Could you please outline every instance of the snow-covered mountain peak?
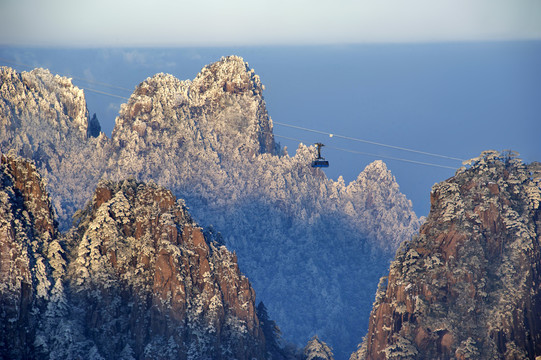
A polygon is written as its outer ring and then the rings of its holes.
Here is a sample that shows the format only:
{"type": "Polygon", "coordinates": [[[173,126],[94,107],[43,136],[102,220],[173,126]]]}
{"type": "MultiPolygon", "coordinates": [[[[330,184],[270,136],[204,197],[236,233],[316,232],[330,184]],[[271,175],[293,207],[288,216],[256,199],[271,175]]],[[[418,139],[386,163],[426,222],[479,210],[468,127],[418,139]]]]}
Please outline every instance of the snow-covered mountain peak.
{"type": "Polygon", "coordinates": [[[152,96],[152,92],[157,90],[159,88],[168,87],[172,88],[182,82],[173,75],[166,73],[158,73],[150,77],[149,77],[139,84],[134,91],[134,95],[138,96],[145,95],[152,96]]]}
{"type": "Polygon", "coordinates": [[[378,240],[383,248],[387,248],[388,252],[393,252],[404,239],[408,239],[414,231],[419,230],[419,222],[415,214],[412,209],[412,204],[400,190],[399,186],[391,172],[383,161],[377,160],[370,164],[358,175],[357,179],[349,184],[346,189],[346,193],[353,199],[352,203],[356,207],[365,209],[376,221],[382,227],[380,232],[373,234],[378,240]]]}
{"type": "Polygon", "coordinates": [[[272,130],[272,121],[268,115],[265,102],[262,94],[264,87],[261,83],[260,79],[242,58],[237,56],[227,56],[212,64],[205,66],[190,85],[189,100],[194,113],[201,113],[204,117],[209,135],[218,139],[216,146],[226,151],[230,149],[238,149],[251,155],[267,152],[275,154],[276,150],[272,130]]]}
{"type": "MultiPolygon", "coordinates": [[[[282,354],[285,359],[287,350],[266,346],[278,342],[277,334],[268,331],[259,320],[255,303],[255,293],[247,277],[242,274],[237,263],[237,257],[213,236],[209,236],[193,221],[182,200],[177,198],[168,190],[153,183],[146,184],[132,179],[119,182],[101,180],[92,199],[85,208],[77,213],[78,225],[62,236],[57,230],[54,216],[43,181],[34,164],[17,157],[3,154],[0,158],[0,297],[0,357],[12,359],[201,359],[265,359],[282,354]]],[[[275,323],[266,315],[264,319],[270,324],[275,323]]]]}
{"type": "Polygon", "coordinates": [[[60,132],[62,137],[73,130],[82,137],[86,137],[87,133],[89,117],[83,90],[73,85],[70,78],[54,75],[49,70],[40,68],[27,72],[18,73],[14,69],[7,67],[0,67],[0,107],[2,114],[10,114],[11,118],[2,121],[4,131],[8,132],[27,125],[38,126],[38,119],[47,120],[39,125],[47,126],[60,132]]]}
{"type": "Polygon", "coordinates": [[[390,183],[395,182],[394,176],[392,175],[390,170],[387,167],[385,163],[381,160],[376,160],[366,166],[364,170],[358,175],[357,182],[367,181],[368,180],[381,182],[387,185],[390,183]]]}
{"type": "MultiPolygon", "coordinates": [[[[236,251],[240,264],[288,338],[304,344],[315,330],[333,346],[336,357],[343,357],[359,340],[354,331],[362,323],[363,309],[369,309],[373,299],[372,290],[397,246],[418,230],[419,224],[408,200],[400,193],[397,185],[383,161],[369,165],[354,182],[347,187],[342,178],[336,181],[326,178],[324,172],[310,166],[316,152],[316,147],[300,144],[294,156],[278,155],[272,132],[272,122],[267,112],[260,80],[240,57],[228,57],[205,67],[193,81],[181,81],[172,75],[160,73],[144,80],[121,109],[111,138],[87,138],[86,142],[72,136],[66,141],[45,142],[45,139],[57,139],[58,128],[50,128],[46,138],[35,130],[48,126],[50,113],[14,133],[22,139],[15,141],[6,134],[0,133],[2,142],[34,160],[49,182],[54,205],[63,230],[69,229],[72,214],[90,198],[100,177],[120,183],[131,177],[140,181],[152,181],[171,190],[173,195],[185,199],[195,219],[204,226],[212,226],[220,231],[225,244],[236,251]],[[318,309],[316,317],[297,311],[300,303],[306,309],[318,309]],[[39,135],[43,141],[32,147],[24,146],[39,135]],[[343,324],[344,331],[337,331],[335,324],[343,324]]],[[[116,191],[108,208],[120,214],[130,194],[116,191]]],[[[12,120],[12,113],[1,108],[0,115],[12,120]]],[[[40,101],[57,94],[41,94],[40,101]]],[[[113,221],[128,219],[120,215],[113,221]]],[[[27,87],[24,95],[33,96],[27,87]]]]}
{"type": "Polygon", "coordinates": [[[122,106],[112,136],[113,144],[122,150],[131,149],[139,153],[151,150],[151,146],[165,146],[181,149],[185,152],[192,148],[203,149],[210,149],[220,154],[235,154],[239,152],[251,156],[266,152],[275,154],[276,148],[272,132],[272,123],[268,115],[262,95],[263,87],[258,77],[239,56],[230,56],[203,68],[193,81],[180,81],[172,75],[160,73],[142,82],[136,89],[126,105],[122,106]]]}
{"type": "Polygon", "coordinates": [[[250,69],[248,63],[238,56],[229,56],[227,57],[222,57],[221,60],[204,67],[194,80],[191,89],[191,98],[195,105],[202,105],[210,99],[214,100],[226,94],[244,94],[262,97],[263,86],[258,75],[255,74],[254,70],[250,69]]]}

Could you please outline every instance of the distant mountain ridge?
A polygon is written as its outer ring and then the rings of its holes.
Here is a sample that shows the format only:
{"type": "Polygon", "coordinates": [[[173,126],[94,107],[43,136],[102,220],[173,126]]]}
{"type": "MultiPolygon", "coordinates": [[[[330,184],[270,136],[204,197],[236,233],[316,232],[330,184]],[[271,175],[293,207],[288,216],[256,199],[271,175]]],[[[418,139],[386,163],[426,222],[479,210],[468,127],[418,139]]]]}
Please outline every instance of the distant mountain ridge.
{"type": "MultiPolygon", "coordinates": [[[[104,134],[94,137],[96,125],[89,126],[88,111],[81,118],[68,115],[68,106],[54,99],[68,99],[56,92],[75,93],[79,91],[67,79],[53,76],[44,71],[33,73],[55,95],[34,95],[44,108],[55,109],[52,119],[31,108],[25,113],[13,113],[19,100],[29,96],[33,91],[19,79],[31,76],[13,74],[1,85],[4,128],[0,130],[2,148],[32,158],[47,180],[53,204],[63,231],[70,227],[72,215],[86,203],[101,178],[119,181],[132,177],[142,181],[153,181],[171,190],[176,197],[184,198],[198,224],[219,230],[227,245],[237,252],[240,264],[288,339],[304,343],[316,333],[331,345],[337,358],[344,358],[360,340],[357,334],[371,305],[376,284],[396,248],[418,230],[419,223],[410,203],[400,191],[393,176],[381,161],[371,164],[350,184],[325,178],[324,172],[309,167],[316,149],[301,144],[293,157],[285,154],[274,141],[272,125],[262,94],[264,85],[241,57],[231,56],[205,67],[193,81],[181,81],[170,75],[158,74],[142,82],[121,109],[110,140],[104,134]],[[65,119],[66,127],[53,125],[57,115],[65,119]],[[40,122],[40,130],[36,131],[32,121],[40,122]],[[21,136],[12,137],[13,131],[21,136]]],[[[77,97],[77,104],[84,107],[84,98],[77,97]]],[[[8,68],[2,68],[2,74],[14,73],[8,68]]]]}
{"type": "Polygon", "coordinates": [[[350,359],[538,359],[541,355],[541,289],[539,285],[541,277],[541,163],[525,164],[511,152],[486,151],[457,172],[455,176],[434,186],[431,195],[431,211],[418,236],[402,245],[391,265],[389,275],[382,278],[370,318],[368,333],[360,349],[350,359]]]}

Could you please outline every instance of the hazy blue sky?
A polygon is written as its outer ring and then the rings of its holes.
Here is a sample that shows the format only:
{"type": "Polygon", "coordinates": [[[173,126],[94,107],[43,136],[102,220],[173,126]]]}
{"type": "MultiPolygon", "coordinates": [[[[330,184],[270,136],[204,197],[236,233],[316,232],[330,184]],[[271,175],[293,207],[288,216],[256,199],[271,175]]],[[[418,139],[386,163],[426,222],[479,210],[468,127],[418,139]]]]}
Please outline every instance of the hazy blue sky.
{"type": "Polygon", "coordinates": [[[204,0],[190,1],[168,0],[99,0],[87,1],[65,0],[0,0],[0,45],[51,46],[215,46],[220,45],[319,44],[393,42],[420,42],[541,39],[541,1],[537,0],[284,0],[204,0]]]}

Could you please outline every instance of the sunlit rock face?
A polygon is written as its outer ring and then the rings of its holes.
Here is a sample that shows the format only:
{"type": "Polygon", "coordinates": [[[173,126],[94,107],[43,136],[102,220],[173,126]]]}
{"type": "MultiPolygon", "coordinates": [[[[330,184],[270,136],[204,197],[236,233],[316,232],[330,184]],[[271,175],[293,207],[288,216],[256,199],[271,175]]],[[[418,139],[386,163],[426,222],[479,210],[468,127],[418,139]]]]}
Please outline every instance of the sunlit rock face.
{"type": "MultiPolygon", "coordinates": [[[[262,85],[259,78],[243,59],[236,56],[229,56],[203,68],[194,80],[180,80],[169,74],[158,74],[139,84],[127,103],[122,107],[112,135],[112,143],[120,165],[126,165],[125,171],[129,171],[128,164],[134,173],[146,173],[143,160],[135,161],[130,154],[147,156],[151,153],[182,154],[201,158],[201,152],[216,153],[226,156],[232,156],[239,152],[244,156],[251,157],[264,153],[273,154],[277,151],[272,132],[272,125],[266,109],[262,94],[262,85]],[[130,163],[126,163],[129,157],[130,163]]],[[[163,164],[150,164],[147,166],[158,166],[163,164]]]]}
{"type": "Polygon", "coordinates": [[[255,293],[246,277],[240,272],[235,255],[227,250],[215,233],[203,234],[202,229],[192,220],[183,203],[162,187],[130,180],[120,182],[100,181],[91,202],[76,215],[77,226],[63,236],[58,233],[51,205],[42,180],[33,163],[10,155],[2,155],[0,170],[0,291],[0,357],[12,359],[70,358],[115,359],[153,358],[160,359],[264,359],[268,356],[265,346],[265,339],[255,310],[255,293]]]}
{"type": "Polygon", "coordinates": [[[128,348],[135,354],[135,358],[186,358],[239,359],[264,358],[264,340],[255,311],[255,294],[247,278],[240,273],[236,257],[222,245],[205,238],[202,231],[191,218],[182,201],[177,201],[171,192],[156,185],[127,180],[119,183],[101,182],[98,186],[93,200],[79,215],[80,225],[72,231],[73,260],[67,269],[75,306],[82,309],[82,317],[88,329],[100,329],[90,331],[91,337],[103,356],[120,353],[128,348]]]}
{"type": "Polygon", "coordinates": [[[301,144],[292,157],[277,149],[272,132],[272,122],[268,115],[259,78],[242,58],[230,56],[207,66],[191,81],[182,81],[169,74],[158,74],[140,83],[126,104],[122,106],[110,143],[112,149],[103,177],[118,180],[133,177],[145,181],[151,180],[172,190],[175,195],[184,199],[199,222],[206,226],[211,225],[220,230],[228,246],[238,254],[241,266],[248,275],[272,316],[281,327],[285,338],[304,346],[316,328],[343,359],[361,340],[354,331],[360,322],[365,322],[378,280],[401,242],[410,238],[420,227],[411,204],[399,190],[398,184],[383,162],[377,161],[361,172],[358,179],[350,184],[325,178],[323,171],[310,168],[316,148],[301,144]]]}
{"type": "Polygon", "coordinates": [[[538,162],[526,166],[510,152],[501,153],[488,151],[470,162],[469,167],[460,169],[455,176],[434,186],[431,195],[431,211],[418,236],[403,245],[398,251],[387,278],[382,278],[371,315],[368,333],[362,347],[350,358],[355,359],[533,359],[541,355],[541,261],[540,243],[541,233],[541,166],[538,162]]]}

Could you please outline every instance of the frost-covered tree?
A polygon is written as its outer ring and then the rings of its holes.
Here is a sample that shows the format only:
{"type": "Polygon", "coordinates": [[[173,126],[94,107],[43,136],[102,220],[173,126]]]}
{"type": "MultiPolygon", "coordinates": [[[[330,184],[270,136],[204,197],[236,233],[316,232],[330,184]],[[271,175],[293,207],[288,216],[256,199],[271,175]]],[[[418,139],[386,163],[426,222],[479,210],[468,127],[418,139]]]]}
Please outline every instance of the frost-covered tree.
{"type": "Polygon", "coordinates": [[[334,360],[332,349],[319,339],[317,335],[314,335],[308,343],[304,349],[304,360],[334,360]]]}

